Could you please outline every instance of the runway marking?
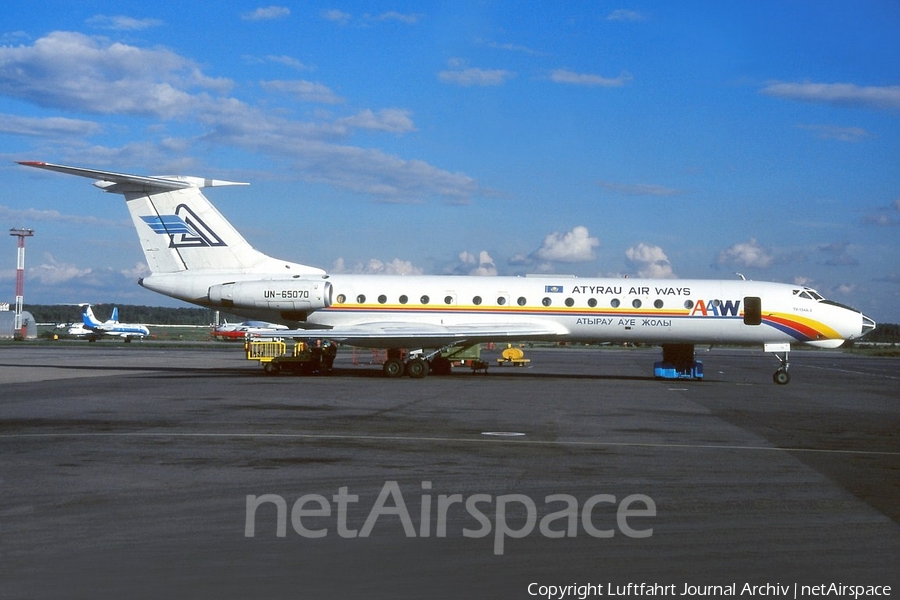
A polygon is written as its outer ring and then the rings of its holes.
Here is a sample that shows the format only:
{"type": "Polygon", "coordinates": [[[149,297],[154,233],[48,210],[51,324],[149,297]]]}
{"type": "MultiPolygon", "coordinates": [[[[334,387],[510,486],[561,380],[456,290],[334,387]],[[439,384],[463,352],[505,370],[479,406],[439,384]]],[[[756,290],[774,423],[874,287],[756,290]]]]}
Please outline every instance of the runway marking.
{"type": "Polygon", "coordinates": [[[509,437],[514,437],[525,436],[526,434],[522,432],[495,431],[494,431],[490,431],[486,432],[481,432],[481,435],[486,436],[509,437]]]}
{"type": "Polygon", "coordinates": [[[716,444],[687,444],[640,442],[564,441],[534,440],[516,440],[500,438],[477,437],[465,438],[411,436],[386,436],[364,435],[265,433],[188,433],[120,432],[68,433],[7,434],[0,434],[0,440],[51,438],[187,438],[210,439],[245,438],[315,440],[375,441],[446,443],[505,443],[541,446],[622,447],[748,451],[765,451],[851,455],[884,456],[900,456],[900,452],[811,448],[716,444]]]}
{"type": "Polygon", "coordinates": [[[900,377],[877,373],[867,372],[831,367],[825,367],[813,365],[808,365],[804,364],[802,368],[807,368],[853,374],[896,380],[900,380],[900,377]]]}

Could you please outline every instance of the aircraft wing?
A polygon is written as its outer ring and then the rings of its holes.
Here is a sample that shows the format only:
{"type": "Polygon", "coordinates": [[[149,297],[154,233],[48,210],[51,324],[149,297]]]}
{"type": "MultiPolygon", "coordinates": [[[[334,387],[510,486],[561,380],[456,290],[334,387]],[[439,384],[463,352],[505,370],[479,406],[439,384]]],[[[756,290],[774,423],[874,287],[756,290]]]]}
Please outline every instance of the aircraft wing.
{"type": "Polygon", "coordinates": [[[323,338],[350,345],[381,348],[435,348],[455,344],[498,341],[552,340],[566,333],[552,324],[531,323],[486,323],[451,325],[443,325],[415,322],[373,322],[325,329],[261,330],[250,329],[247,333],[255,337],[304,338],[323,338]]]}

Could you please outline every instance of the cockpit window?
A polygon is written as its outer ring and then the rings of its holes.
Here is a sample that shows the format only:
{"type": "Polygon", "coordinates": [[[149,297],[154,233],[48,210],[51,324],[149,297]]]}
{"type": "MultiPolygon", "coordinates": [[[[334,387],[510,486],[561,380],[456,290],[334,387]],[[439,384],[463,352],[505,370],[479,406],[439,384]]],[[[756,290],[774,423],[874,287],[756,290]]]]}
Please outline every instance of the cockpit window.
{"type": "Polygon", "coordinates": [[[803,288],[803,290],[797,289],[793,290],[793,295],[798,296],[802,298],[816,301],[820,301],[825,300],[823,296],[813,289],[809,288],[803,288]]]}

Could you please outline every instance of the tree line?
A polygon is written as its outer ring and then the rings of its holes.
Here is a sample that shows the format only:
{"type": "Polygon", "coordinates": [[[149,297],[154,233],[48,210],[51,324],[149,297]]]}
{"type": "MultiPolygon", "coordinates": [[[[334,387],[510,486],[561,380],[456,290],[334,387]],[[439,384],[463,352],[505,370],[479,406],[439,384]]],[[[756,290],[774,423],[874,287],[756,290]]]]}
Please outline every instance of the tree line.
{"type": "MultiPolygon", "coordinates": [[[[104,321],[110,318],[114,306],[118,307],[120,321],[130,323],[173,325],[209,325],[215,322],[215,311],[207,308],[179,308],[118,304],[91,304],[92,310],[97,320],[104,321]]],[[[82,308],[77,305],[25,305],[24,310],[30,312],[37,323],[76,323],[82,321],[82,308]]],[[[220,322],[242,322],[245,318],[220,312],[220,322]]]]}

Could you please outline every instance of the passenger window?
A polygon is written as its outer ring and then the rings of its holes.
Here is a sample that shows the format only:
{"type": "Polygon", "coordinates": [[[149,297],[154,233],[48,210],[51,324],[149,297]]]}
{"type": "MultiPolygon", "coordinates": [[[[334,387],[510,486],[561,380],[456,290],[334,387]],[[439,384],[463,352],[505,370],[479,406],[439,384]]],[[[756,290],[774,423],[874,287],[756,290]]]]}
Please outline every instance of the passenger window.
{"type": "Polygon", "coordinates": [[[428,295],[423,295],[420,300],[421,304],[423,304],[424,305],[429,303],[430,301],[430,299],[428,295]]]}
{"type": "Polygon", "coordinates": [[[662,309],[664,305],[664,301],[660,299],[656,299],[654,303],[654,307],[657,309],[662,309]]]}
{"type": "Polygon", "coordinates": [[[387,300],[387,298],[384,294],[380,295],[379,294],[378,301],[381,304],[385,304],[387,300]]]}
{"type": "Polygon", "coordinates": [[[357,302],[360,304],[364,304],[366,300],[366,296],[363,294],[361,294],[357,296],[357,302]]]}
{"type": "Polygon", "coordinates": [[[546,297],[542,299],[542,305],[546,307],[547,307],[551,306],[552,302],[550,298],[548,297],[546,297]]]}
{"type": "Polygon", "coordinates": [[[501,296],[497,298],[497,304],[501,306],[505,305],[506,303],[506,298],[502,296],[501,296]]]}
{"type": "Polygon", "coordinates": [[[642,303],[640,299],[635,299],[634,301],[633,299],[632,306],[635,308],[640,308],[642,305],[642,303]]]}
{"type": "Polygon", "coordinates": [[[339,294],[336,298],[336,302],[339,304],[343,304],[346,300],[346,296],[343,294],[339,294]]]}
{"type": "Polygon", "coordinates": [[[401,295],[399,298],[399,302],[402,304],[406,304],[408,301],[408,297],[405,295],[401,295]]]}
{"type": "Polygon", "coordinates": [[[527,302],[525,297],[519,297],[517,301],[517,304],[520,306],[525,306],[527,302]]]}
{"type": "Polygon", "coordinates": [[[567,298],[565,301],[565,305],[568,307],[572,307],[574,304],[574,300],[571,298],[567,298]]]}
{"type": "Polygon", "coordinates": [[[450,305],[453,303],[453,297],[449,295],[447,296],[445,296],[444,300],[445,304],[450,305]]]}
{"type": "Polygon", "coordinates": [[[684,302],[684,308],[687,309],[692,309],[694,305],[694,302],[691,300],[689,299],[684,302]]]}
{"type": "Polygon", "coordinates": [[[598,303],[596,299],[594,298],[590,298],[588,301],[588,306],[592,308],[594,308],[596,307],[598,303]]]}
{"type": "Polygon", "coordinates": [[[482,302],[482,298],[479,296],[475,296],[473,299],[473,304],[477,306],[478,304],[479,306],[482,302]]]}
{"type": "Polygon", "coordinates": [[[620,305],[620,300],[616,298],[612,299],[610,304],[612,308],[618,308],[620,305]]]}

